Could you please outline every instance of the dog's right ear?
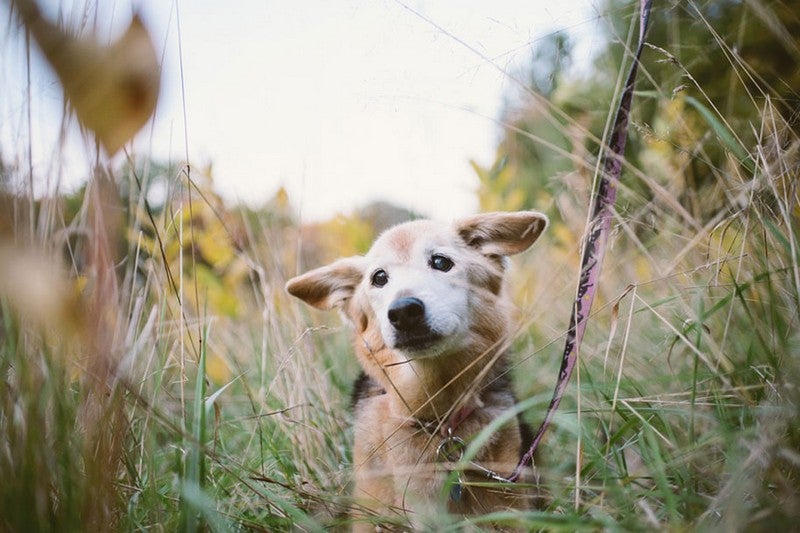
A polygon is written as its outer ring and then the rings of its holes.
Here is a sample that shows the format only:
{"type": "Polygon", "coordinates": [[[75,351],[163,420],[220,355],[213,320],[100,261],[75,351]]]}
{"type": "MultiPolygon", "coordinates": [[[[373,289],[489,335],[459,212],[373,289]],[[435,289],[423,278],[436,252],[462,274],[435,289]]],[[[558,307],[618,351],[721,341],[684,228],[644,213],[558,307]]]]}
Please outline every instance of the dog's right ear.
{"type": "Polygon", "coordinates": [[[517,212],[492,212],[478,214],[456,221],[456,230],[461,237],[468,245],[477,249],[487,255],[507,256],[520,253],[528,249],[539,237],[548,224],[548,218],[544,214],[534,211],[519,211],[517,212]]]}
{"type": "Polygon", "coordinates": [[[363,271],[364,257],[355,256],[338,260],[327,266],[315,269],[289,280],[286,285],[286,290],[292,295],[299,298],[308,304],[319,309],[328,310],[341,307],[353,294],[357,286],[363,278],[363,271]]]}

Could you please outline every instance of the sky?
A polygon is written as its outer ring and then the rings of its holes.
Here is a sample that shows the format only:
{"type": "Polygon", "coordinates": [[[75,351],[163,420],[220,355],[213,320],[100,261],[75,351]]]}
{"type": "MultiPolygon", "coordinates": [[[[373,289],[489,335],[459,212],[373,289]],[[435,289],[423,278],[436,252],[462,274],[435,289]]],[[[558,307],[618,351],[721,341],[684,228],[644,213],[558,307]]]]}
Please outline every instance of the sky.
{"type": "MultiPolygon", "coordinates": [[[[134,10],[141,14],[163,58],[162,90],[155,117],[135,139],[134,150],[162,161],[189,161],[201,167],[212,164],[215,188],[230,202],[263,203],[283,186],[304,220],[317,220],[352,211],[374,200],[387,200],[435,218],[450,219],[477,210],[477,178],[468,161],[491,165],[501,131],[496,122],[506,95],[529,60],[539,40],[554,31],[567,31],[578,44],[574,59],[587,62],[597,44],[599,0],[556,2],[540,0],[455,1],[418,0],[412,3],[384,0],[303,1],[121,0],[102,2],[93,22],[99,42],[109,42],[127,25],[134,10]]],[[[76,187],[93,162],[75,127],[61,135],[62,98],[60,89],[35,48],[32,52],[29,88],[24,38],[13,19],[0,20],[0,141],[3,157],[27,168],[30,150],[38,190],[59,185],[62,190],[76,187]]],[[[60,17],[72,28],[88,27],[86,1],[45,2],[47,14],[60,17]]]]}

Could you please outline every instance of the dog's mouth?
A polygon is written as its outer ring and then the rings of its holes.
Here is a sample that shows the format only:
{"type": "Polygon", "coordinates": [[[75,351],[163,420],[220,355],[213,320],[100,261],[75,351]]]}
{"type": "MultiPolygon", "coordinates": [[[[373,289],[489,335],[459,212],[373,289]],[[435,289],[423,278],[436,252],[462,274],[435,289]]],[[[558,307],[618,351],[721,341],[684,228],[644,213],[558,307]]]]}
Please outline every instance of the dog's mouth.
{"type": "Polygon", "coordinates": [[[396,332],[396,336],[394,344],[395,348],[410,352],[421,352],[426,351],[432,348],[443,340],[442,335],[426,327],[415,331],[400,331],[396,332]]]}

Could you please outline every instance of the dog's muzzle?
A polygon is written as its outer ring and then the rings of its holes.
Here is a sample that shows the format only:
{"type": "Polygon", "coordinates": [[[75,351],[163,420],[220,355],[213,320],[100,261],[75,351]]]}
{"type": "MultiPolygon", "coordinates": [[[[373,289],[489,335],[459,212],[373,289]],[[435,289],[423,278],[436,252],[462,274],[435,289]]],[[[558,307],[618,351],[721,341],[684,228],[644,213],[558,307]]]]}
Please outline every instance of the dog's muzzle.
{"type": "Polygon", "coordinates": [[[400,349],[419,350],[425,349],[441,339],[441,335],[433,330],[428,323],[425,305],[420,299],[412,297],[403,297],[396,300],[390,304],[388,311],[388,318],[395,331],[395,347],[400,349]]]}

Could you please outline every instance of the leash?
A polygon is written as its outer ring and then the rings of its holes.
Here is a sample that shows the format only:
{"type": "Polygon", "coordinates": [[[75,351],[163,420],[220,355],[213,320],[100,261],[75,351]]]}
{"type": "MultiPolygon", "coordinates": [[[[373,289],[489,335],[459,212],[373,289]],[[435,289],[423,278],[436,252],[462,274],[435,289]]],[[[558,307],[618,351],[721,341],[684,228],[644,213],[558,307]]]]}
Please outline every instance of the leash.
{"type": "Polygon", "coordinates": [[[628,122],[634,87],[650,14],[651,0],[640,0],[639,43],[617,109],[607,150],[603,154],[599,184],[594,194],[591,213],[581,256],[581,271],[558,377],[555,389],[544,419],[537,431],[528,451],[524,454],[508,481],[517,482],[526,467],[531,464],[535,452],[558,407],[577,361],[578,350],[581,344],[592,304],[595,296],[609,233],[627,136],[628,122]]]}

